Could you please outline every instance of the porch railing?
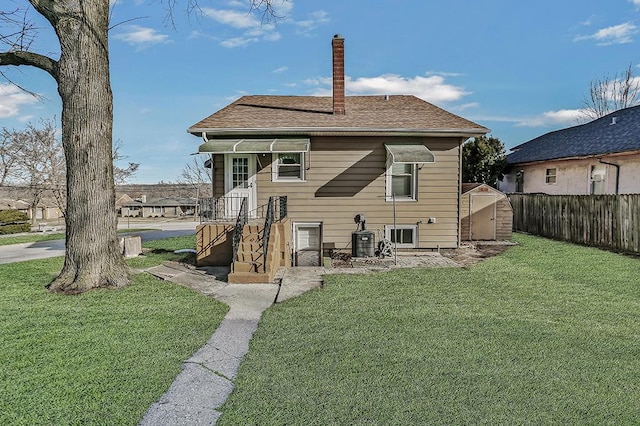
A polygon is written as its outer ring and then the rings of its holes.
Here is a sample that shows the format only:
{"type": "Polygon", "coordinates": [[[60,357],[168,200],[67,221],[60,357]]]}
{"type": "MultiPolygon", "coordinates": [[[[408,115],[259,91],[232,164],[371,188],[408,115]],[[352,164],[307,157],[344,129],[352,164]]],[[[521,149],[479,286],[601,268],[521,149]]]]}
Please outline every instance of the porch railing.
{"type": "Polygon", "coordinates": [[[270,232],[272,224],[283,220],[287,215],[287,196],[270,196],[266,209],[265,220],[263,235],[263,247],[264,273],[267,269],[268,250],[269,246],[270,232]]]}
{"type": "Polygon", "coordinates": [[[232,247],[233,252],[232,256],[233,262],[237,257],[237,255],[240,242],[242,238],[242,234],[244,227],[248,222],[247,199],[243,198],[240,205],[240,210],[237,217],[234,229],[232,247]]]}
{"type": "MultiPolygon", "coordinates": [[[[247,197],[237,196],[231,196],[229,197],[203,198],[199,200],[199,214],[201,222],[216,220],[235,220],[238,216],[242,201],[247,197]]],[[[275,219],[280,220],[287,216],[287,196],[274,196],[275,201],[273,205],[275,219]]],[[[247,212],[249,218],[261,219],[266,218],[268,207],[267,203],[247,212]]]]}

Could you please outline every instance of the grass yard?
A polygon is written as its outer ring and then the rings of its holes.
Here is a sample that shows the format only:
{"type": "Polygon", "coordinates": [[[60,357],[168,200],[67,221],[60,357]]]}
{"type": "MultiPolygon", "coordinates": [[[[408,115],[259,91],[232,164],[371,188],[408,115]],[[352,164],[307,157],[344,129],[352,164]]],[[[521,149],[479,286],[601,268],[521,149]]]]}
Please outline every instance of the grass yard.
{"type": "MultiPolygon", "coordinates": [[[[0,235],[0,246],[27,243],[65,239],[65,233],[56,232],[54,233],[35,233],[12,235],[0,235]]],[[[144,229],[120,229],[116,231],[119,233],[130,233],[141,232],[151,230],[146,228],[144,229]]]]}
{"type": "MultiPolygon", "coordinates": [[[[135,425],[151,404],[157,400],[171,383],[180,370],[181,363],[209,338],[227,311],[227,306],[176,285],[157,280],[147,274],[135,274],[131,286],[118,290],[98,290],[75,296],[64,296],[48,293],[43,286],[56,276],[62,265],[61,258],[0,265],[0,425],[135,425]]],[[[195,238],[191,236],[151,242],[145,245],[162,251],[145,257],[146,266],[179,256],[169,252],[171,248],[183,248],[190,243],[195,247],[195,238]]]]}
{"type": "Polygon", "coordinates": [[[640,259],[519,234],[515,236],[520,245],[469,269],[415,269],[365,275],[338,275],[326,277],[325,287],[269,309],[264,315],[236,381],[236,389],[222,409],[219,425],[486,424],[640,424],[640,259]]]}

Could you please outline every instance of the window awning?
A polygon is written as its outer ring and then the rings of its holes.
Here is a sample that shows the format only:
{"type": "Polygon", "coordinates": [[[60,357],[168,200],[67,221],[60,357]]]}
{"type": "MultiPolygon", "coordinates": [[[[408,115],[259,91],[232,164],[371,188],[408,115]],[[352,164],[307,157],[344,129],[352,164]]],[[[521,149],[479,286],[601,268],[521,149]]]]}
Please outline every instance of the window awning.
{"type": "Polygon", "coordinates": [[[385,148],[392,158],[392,163],[397,164],[433,163],[435,162],[435,158],[433,154],[426,146],[419,144],[402,144],[397,145],[385,144],[385,148]]]}
{"type": "Polygon", "coordinates": [[[279,138],[270,138],[268,139],[211,139],[199,146],[198,153],[205,153],[222,154],[227,153],[287,153],[308,152],[310,141],[308,138],[287,139],[279,138]]]}

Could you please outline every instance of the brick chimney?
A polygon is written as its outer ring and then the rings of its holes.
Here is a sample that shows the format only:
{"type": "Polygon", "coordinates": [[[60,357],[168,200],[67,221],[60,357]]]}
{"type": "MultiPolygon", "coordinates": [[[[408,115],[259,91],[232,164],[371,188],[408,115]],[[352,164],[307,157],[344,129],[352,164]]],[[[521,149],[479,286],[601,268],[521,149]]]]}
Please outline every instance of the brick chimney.
{"type": "Polygon", "coordinates": [[[344,63],[344,39],[340,34],[335,34],[332,40],[333,73],[333,115],[345,115],[345,86],[344,63]]]}

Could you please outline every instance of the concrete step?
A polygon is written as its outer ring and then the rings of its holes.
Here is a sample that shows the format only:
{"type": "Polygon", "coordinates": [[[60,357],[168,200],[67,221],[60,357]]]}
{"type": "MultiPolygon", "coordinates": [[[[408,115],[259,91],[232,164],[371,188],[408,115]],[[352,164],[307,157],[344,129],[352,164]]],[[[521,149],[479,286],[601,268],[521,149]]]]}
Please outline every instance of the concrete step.
{"type": "Polygon", "coordinates": [[[242,272],[255,273],[258,271],[258,266],[257,264],[253,262],[241,261],[237,261],[233,263],[232,268],[233,273],[238,273],[242,272]]]}
{"type": "Polygon", "coordinates": [[[251,252],[261,252],[263,251],[262,244],[257,242],[241,242],[238,247],[238,251],[251,252]]]}
{"type": "Polygon", "coordinates": [[[252,243],[260,243],[262,240],[262,234],[260,233],[249,233],[243,232],[242,236],[241,237],[241,242],[252,243]]]}
{"type": "Polygon", "coordinates": [[[263,263],[264,256],[264,252],[246,251],[239,251],[237,254],[236,261],[244,262],[263,263]]]}
{"type": "Polygon", "coordinates": [[[269,283],[272,281],[272,277],[265,273],[238,272],[234,272],[228,275],[228,283],[243,284],[248,284],[269,283]]]}

